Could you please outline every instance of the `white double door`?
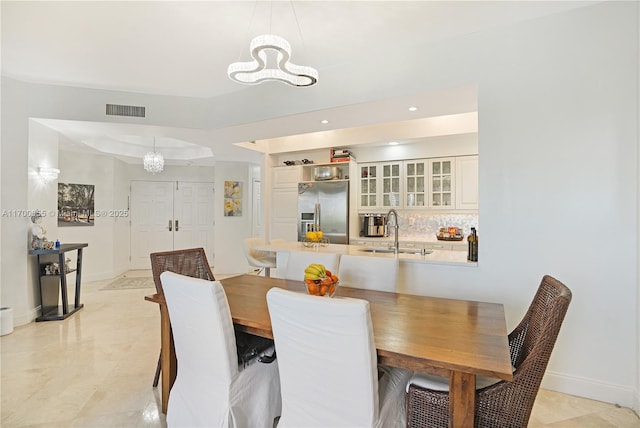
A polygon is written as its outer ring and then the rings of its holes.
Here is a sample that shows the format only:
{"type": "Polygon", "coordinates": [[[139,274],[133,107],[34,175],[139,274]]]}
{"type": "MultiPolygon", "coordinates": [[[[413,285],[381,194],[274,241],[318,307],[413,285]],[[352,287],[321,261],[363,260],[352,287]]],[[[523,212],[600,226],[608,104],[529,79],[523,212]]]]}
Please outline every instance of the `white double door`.
{"type": "Polygon", "coordinates": [[[151,269],[149,253],[199,247],[205,248],[209,263],[213,265],[214,231],[214,183],[176,181],[170,182],[148,181],[132,181],[130,193],[131,203],[131,269],[151,269]]]}

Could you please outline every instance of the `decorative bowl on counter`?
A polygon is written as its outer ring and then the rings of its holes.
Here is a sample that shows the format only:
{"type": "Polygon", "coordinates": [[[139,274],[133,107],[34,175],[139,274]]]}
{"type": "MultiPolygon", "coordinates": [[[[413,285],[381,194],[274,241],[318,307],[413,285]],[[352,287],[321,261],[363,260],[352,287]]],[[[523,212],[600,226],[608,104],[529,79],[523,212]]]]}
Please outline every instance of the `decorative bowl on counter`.
{"type": "Polygon", "coordinates": [[[323,232],[321,231],[307,231],[305,236],[312,241],[316,242],[323,238],[323,232]]]}
{"type": "Polygon", "coordinates": [[[462,229],[457,227],[441,227],[436,237],[437,239],[443,241],[459,241],[463,240],[464,236],[462,229]]]}

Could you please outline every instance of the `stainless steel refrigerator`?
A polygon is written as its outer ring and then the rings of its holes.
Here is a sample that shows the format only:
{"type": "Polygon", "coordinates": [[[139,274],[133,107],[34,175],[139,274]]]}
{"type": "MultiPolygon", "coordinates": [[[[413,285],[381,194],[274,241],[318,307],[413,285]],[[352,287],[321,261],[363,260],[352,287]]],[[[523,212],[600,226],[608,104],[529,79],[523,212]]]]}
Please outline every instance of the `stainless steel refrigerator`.
{"type": "Polygon", "coordinates": [[[322,230],[323,237],[327,237],[332,244],[349,244],[349,181],[315,181],[298,183],[298,241],[302,241],[306,237],[306,233],[314,225],[322,230]]]}

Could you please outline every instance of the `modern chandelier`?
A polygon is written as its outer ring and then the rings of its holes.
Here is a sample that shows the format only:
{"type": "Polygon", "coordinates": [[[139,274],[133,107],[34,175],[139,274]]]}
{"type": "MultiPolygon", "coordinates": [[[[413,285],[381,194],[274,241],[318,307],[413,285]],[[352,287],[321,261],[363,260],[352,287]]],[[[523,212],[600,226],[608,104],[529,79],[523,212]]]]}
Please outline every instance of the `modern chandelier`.
{"type": "Polygon", "coordinates": [[[318,80],[318,71],[312,67],[297,65],[290,62],[291,52],[290,44],[282,37],[270,34],[256,36],[250,43],[250,54],[254,60],[247,62],[236,62],[229,65],[228,74],[231,79],[239,83],[248,84],[258,84],[267,81],[279,81],[297,87],[313,86],[318,80]],[[267,67],[267,56],[269,50],[277,52],[276,68],[267,67]]]}
{"type": "Polygon", "coordinates": [[[153,152],[147,152],[143,160],[143,164],[144,168],[147,172],[151,172],[154,176],[157,172],[158,173],[163,171],[164,163],[164,159],[161,153],[156,152],[155,137],[154,138],[153,152]]]}

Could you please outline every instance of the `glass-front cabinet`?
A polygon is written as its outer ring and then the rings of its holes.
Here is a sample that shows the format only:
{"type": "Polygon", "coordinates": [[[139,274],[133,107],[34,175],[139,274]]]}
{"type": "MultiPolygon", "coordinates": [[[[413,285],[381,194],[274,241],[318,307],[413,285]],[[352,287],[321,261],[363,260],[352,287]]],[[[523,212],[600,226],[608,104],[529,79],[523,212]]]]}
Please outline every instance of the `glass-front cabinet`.
{"type": "Polygon", "coordinates": [[[424,159],[425,160],[409,160],[404,162],[405,181],[404,204],[405,208],[416,208],[425,207],[427,203],[427,178],[428,160],[424,159]]]}
{"type": "Polygon", "coordinates": [[[402,204],[402,165],[403,161],[389,162],[381,162],[362,164],[358,164],[359,178],[359,193],[358,208],[363,209],[368,209],[375,208],[382,209],[394,207],[400,207],[402,204]]]}
{"type": "Polygon", "coordinates": [[[360,184],[359,189],[359,208],[374,208],[378,207],[378,172],[379,164],[359,164],[359,180],[360,184]]]}
{"type": "Polygon", "coordinates": [[[374,209],[382,210],[393,208],[424,210],[472,210],[478,207],[478,188],[477,184],[478,156],[474,155],[458,157],[411,159],[388,162],[381,162],[358,164],[359,182],[358,208],[363,210],[374,209]]]}
{"type": "Polygon", "coordinates": [[[448,209],[452,208],[455,200],[453,181],[455,174],[454,168],[455,162],[455,158],[439,158],[429,160],[429,172],[430,190],[429,207],[435,209],[448,209]]]}
{"type": "Polygon", "coordinates": [[[382,207],[397,207],[401,206],[402,184],[401,172],[402,166],[402,162],[394,162],[390,163],[381,163],[382,173],[382,207]]]}

